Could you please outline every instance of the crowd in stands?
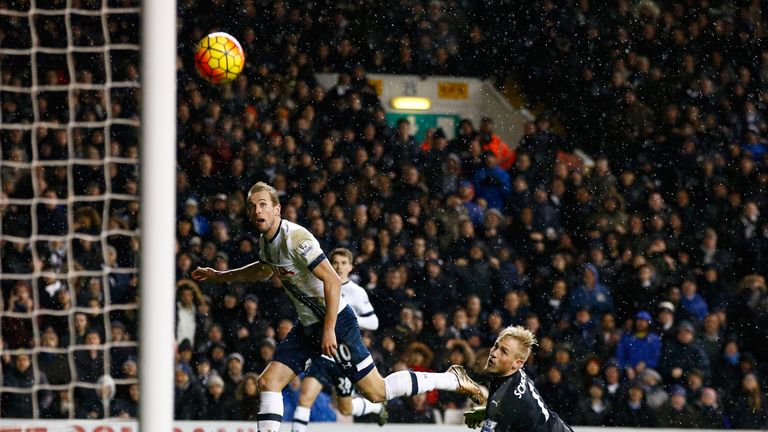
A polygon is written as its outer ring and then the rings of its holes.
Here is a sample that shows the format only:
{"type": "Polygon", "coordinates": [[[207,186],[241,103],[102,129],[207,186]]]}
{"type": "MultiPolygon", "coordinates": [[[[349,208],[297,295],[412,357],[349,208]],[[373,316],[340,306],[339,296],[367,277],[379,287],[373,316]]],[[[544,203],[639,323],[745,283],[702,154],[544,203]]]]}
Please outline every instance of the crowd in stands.
{"type": "MultiPolygon", "coordinates": [[[[296,318],[284,293],[270,283],[218,285],[194,282],[189,275],[197,266],[228,270],[257,260],[254,232],[243,212],[246,193],[255,181],[267,181],[279,191],[283,218],[307,226],[327,251],[341,246],[355,252],[355,280],[368,291],[380,319],[380,329],[363,335],[383,376],[400,369],[442,371],[450,364],[462,364],[480,381],[490,345],[504,325],[526,325],[540,340],[527,366],[545,400],[570,425],[761,428],[767,426],[768,336],[768,58],[762,2],[618,1],[602,8],[588,1],[480,2],[403,0],[395,5],[370,1],[273,2],[218,0],[216,8],[197,0],[180,0],[177,221],[176,412],[177,419],[254,419],[258,410],[256,379],[296,318]],[[463,120],[454,135],[438,128],[416,143],[407,120],[387,125],[384,107],[365,77],[371,72],[517,77],[527,98],[547,109],[526,126],[519,143],[504,144],[494,132],[494,119],[463,120]],[[189,53],[196,41],[225,22],[244,47],[249,67],[230,87],[212,87],[195,76],[189,53]],[[583,166],[562,155],[576,147],[588,151],[595,163],[583,166]],[[314,73],[339,72],[338,84],[327,90],[317,84],[314,73]]],[[[31,245],[22,241],[3,241],[3,273],[31,273],[34,263],[51,273],[105,268],[107,277],[47,277],[34,295],[29,281],[2,281],[4,312],[80,309],[69,318],[43,312],[37,321],[4,316],[2,326],[4,386],[28,388],[34,383],[95,382],[96,390],[37,392],[44,417],[136,416],[136,349],[99,343],[136,340],[137,324],[134,310],[101,311],[107,304],[130,305],[138,302],[135,274],[112,270],[136,267],[137,238],[115,234],[102,242],[76,237],[70,247],[62,240],[31,245]],[[37,339],[44,348],[83,345],[70,364],[66,354],[11,355],[16,348],[29,348],[37,339]],[[112,399],[107,413],[101,399],[112,399]]],[[[21,162],[33,157],[63,161],[72,150],[80,158],[122,157],[134,163],[45,167],[37,171],[3,168],[3,195],[14,198],[67,198],[67,179],[73,177],[76,194],[95,197],[74,208],[45,202],[36,209],[38,234],[65,235],[70,210],[78,233],[97,235],[104,229],[136,230],[139,205],[133,201],[100,198],[105,191],[136,195],[136,131],[124,127],[106,136],[99,130],[4,131],[3,159],[21,162]],[[29,134],[38,134],[34,153],[29,134]]],[[[467,407],[465,397],[439,392],[389,403],[392,421],[434,421],[433,411],[467,407]]],[[[84,119],[136,116],[137,93],[122,90],[111,95],[112,107],[101,106],[98,94],[79,94],[77,115],[84,119]]],[[[3,235],[28,237],[30,206],[2,206],[3,235]]],[[[2,417],[31,417],[31,394],[3,394],[2,417]]],[[[327,392],[313,408],[312,421],[335,419],[327,392]]],[[[3,101],[3,118],[31,118],[22,101],[3,101]]],[[[298,380],[285,389],[286,422],[298,397],[298,380]]],[[[136,60],[122,56],[121,79],[136,79],[136,60]]],[[[112,41],[130,37],[131,23],[114,21],[112,41]]],[[[24,41],[24,25],[10,25],[0,37],[24,41]]],[[[3,69],[3,84],[27,80],[3,69]]],[[[42,105],[55,114],[60,99],[52,98],[42,105]]],[[[78,79],[98,79],[100,73],[83,71],[78,79]]],[[[69,79],[53,68],[48,80],[69,79]]],[[[81,37],[99,39],[83,26],[81,37]]]]}

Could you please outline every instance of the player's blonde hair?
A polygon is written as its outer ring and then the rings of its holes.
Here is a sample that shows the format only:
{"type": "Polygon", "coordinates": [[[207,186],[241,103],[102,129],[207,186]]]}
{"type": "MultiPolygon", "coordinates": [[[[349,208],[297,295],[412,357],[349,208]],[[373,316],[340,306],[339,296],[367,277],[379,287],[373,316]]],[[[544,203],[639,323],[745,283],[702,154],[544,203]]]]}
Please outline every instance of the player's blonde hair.
{"type": "Polygon", "coordinates": [[[270,196],[273,206],[279,205],[279,200],[278,195],[276,189],[272,186],[264,182],[258,182],[253,185],[249,191],[249,195],[259,192],[264,191],[268,192],[270,196]]]}
{"type": "Polygon", "coordinates": [[[506,338],[514,338],[519,344],[522,350],[517,353],[519,359],[526,361],[530,355],[531,351],[533,345],[537,345],[537,340],[534,334],[527,329],[521,326],[509,326],[501,331],[497,337],[496,342],[500,342],[506,338]]]}
{"type": "Polygon", "coordinates": [[[350,263],[353,263],[353,254],[349,249],[345,248],[337,248],[333,250],[332,250],[330,254],[330,258],[336,255],[339,255],[345,257],[349,260],[350,263]]]}

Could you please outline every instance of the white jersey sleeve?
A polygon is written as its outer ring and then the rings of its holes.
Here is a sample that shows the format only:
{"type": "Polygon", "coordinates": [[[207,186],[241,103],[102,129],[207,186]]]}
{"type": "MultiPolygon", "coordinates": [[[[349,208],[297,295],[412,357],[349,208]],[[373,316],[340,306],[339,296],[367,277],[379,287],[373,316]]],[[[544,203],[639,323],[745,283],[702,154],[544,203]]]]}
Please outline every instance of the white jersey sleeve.
{"type": "Polygon", "coordinates": [[[292,254],[293,258],[299,267],[304,267],[308,270],[311,271],[325,259],[326,257],[317,239],[306,229],[295,229],[290,232],[290,237],[288,241],[289,252],[292,254]]]}
{"type": "Polygon", "coordinates": [[[345,302],[350,305],[357,317],[358,323],[361,329],[366,330],[376,330],[379,325],[379,321],[365,289],[350,280],[342,284],[341,290],[342,296],[345,302]]]}

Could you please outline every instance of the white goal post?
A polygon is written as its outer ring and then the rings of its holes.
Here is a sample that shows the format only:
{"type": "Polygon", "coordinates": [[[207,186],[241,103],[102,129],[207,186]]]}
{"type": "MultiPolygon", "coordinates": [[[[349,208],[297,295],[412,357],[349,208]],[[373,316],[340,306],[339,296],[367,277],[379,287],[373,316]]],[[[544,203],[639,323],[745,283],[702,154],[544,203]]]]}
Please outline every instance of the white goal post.
{"type": "Polygon", "coordinates": [[[141,243],[140,279],[141,291],[140,326],[140,381],[141,391],[139,421],[141,431],[173,431],[174,395],[173,391],[174,343],[175,254],[176,138],[176,0],[146,0],[142,2],[141,21],[142,100],[141,165],[141,243]]]}

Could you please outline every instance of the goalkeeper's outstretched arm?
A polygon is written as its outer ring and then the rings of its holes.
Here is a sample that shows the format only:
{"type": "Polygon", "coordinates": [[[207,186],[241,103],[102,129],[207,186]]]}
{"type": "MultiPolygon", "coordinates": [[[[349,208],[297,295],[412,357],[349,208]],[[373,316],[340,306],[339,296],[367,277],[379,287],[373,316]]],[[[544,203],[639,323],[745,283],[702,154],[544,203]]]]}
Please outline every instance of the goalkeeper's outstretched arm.
{"type": "Polygon", "coordinates": [[[272,276],[273,272],[272,267],[267,264],[259,262],[255,262],[236,269],[220,271],[207,267],[203,268],[199,267],[193,271],[191,275],[194,280],[199,281],[203,281],[219,283],[230,282],[255,282],[262,281],[272,276]]]}

